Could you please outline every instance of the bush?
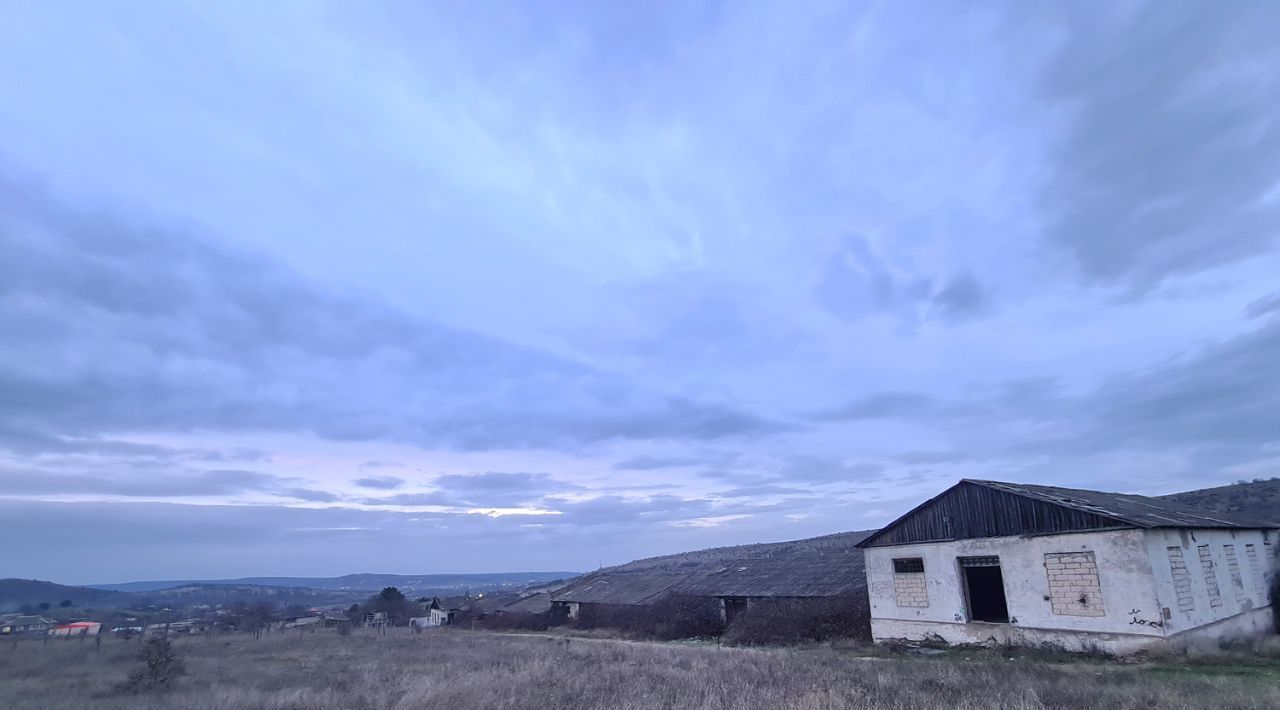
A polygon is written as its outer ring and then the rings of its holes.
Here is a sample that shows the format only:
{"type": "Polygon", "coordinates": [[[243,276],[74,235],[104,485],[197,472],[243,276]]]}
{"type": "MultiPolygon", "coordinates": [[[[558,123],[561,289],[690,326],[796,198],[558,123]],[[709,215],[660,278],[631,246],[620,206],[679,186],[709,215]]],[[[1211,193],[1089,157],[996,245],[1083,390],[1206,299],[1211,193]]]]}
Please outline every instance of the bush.
{"type": "Polygon", "coordinates": [[[523,613],[490,614],[483,622],[484,628],[499,630],[521,630],[544,631],[549,627],[549,619],[547,614],[523,613]]]}
{"type": "Polygon", "coordinates": [[[869,602],[865,595],[803,599],[765,599],[751,600],[745,609],[736,616],[725,631],[723,638],[726,642],[742,645],[771,644],[791,644],[809,641],[823,641],[836,638],[870,639],[869,602]]]}
{"type": "Polygon", "coordinates": [[[156,638],[146,641],[138,652],[137,657],[142,667],[135,668],[121,687],[122,691],[134,693],[162,690],[171,686],[173,682],[185,674],[185,667],[181,657],[168,638],[156,638]]]}

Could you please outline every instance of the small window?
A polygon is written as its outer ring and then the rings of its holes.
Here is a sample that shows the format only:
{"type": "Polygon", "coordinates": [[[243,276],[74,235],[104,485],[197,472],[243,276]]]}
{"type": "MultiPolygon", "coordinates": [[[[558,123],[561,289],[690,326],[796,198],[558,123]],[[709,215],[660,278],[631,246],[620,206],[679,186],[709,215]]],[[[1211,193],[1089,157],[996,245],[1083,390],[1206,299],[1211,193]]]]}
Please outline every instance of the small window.
{"type": "Polygon", "coordinates": [[[898,574],[909,573],[924,573],[923,558],[897,558],[893,560],[894,572],[898,574]]]}

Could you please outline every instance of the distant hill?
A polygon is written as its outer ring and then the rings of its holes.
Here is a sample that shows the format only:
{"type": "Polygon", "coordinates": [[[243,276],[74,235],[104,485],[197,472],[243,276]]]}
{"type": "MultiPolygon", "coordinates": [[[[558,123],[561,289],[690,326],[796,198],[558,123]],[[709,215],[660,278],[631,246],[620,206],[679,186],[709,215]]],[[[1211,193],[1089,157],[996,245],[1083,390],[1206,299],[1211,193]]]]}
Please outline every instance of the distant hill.
{"type": "Polygon", "coordinates": [[[46,581],[9,578],[0,580],[0,610],[16,610],[25,605],[37,606],[43,603],[49,604],[51,608],[57,609],[61,602],[69,600],[74,607],[92,606],[119,595],[105,590],[83,587],[62,585],[46,581]]]}
{"type": "Polygon", "coordinates": [[[1194,506],[1218,513],[1238,515],[1243,518],[1274,523],[1280,526],[1280,477],[1267,480],[1259,480],[1162,496],[1161,499],[1194,506]]]}
{"type": "Polygon", "coordinates": [[[421,594],[450,594],[468,591],[491,591],[516,590],[532,584],[538,584],[578,576],[577,572],[554,571],[550,572],[518,572],[502,573],[403,575],[368,573],[353,574],[336,577],[252,577],[233,579],[220,579],[141,581],[88,585],[95,589],[129,592],[150,592],[194,585],[234,587],[254,586],[276,588],[302,588],[314,590],[352,592],[375,592],[389,586],[395,586],[408,595],[421,594]]]}

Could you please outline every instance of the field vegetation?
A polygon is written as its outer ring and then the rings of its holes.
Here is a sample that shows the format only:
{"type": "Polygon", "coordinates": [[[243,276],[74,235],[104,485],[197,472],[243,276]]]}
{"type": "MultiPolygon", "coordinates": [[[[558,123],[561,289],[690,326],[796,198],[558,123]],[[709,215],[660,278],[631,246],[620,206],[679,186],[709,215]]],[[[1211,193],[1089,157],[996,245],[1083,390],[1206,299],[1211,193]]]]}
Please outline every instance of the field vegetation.
{"type": "Polygon", "coordinates": [[[104,639],[100,647],[91,641],[19,641],[0,644],[0,706],[10,710],[109,709],[328,710],[399,709],[478,710],[621,709],[754,710],[760,708],[811,710],[846,708],[1029,710],[1045,708],[1115,710],[1190,709],[1255,710],[1280,708],[1280,660],[1253,653],[1231,653],[1195,662],[1182,659],[1128,663],[1002,649],[951,651],[928,655],[893,654],[851,642],[781,648],[727,647],[711,642],[638,642],[448,630],[416,634],[397,628],[383,637],[360,628],[346,637],[331,631],[271,633],[256,639],[244,633],[175,640],[171,649],[184,672],[168,674],[160,683],[139,683],[140,667],[156,662],[158,650],[146,651],[146,642],[104,639]]]}

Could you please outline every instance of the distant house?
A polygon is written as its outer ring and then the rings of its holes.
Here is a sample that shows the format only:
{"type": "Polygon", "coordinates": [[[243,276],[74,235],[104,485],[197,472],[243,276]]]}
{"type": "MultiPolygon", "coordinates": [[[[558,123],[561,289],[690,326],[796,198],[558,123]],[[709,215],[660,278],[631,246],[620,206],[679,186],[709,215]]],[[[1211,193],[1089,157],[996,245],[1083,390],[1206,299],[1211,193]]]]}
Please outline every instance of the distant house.
{"type": "Polygon", "coordinates": [[[333,612],[327,612],[322,615],[324,628],[333,628],[347,626],[351,625],[351,618],[345,614],[333,612]]]}
{"type": "Polygon", "coordinates": [[[1268,580],[1274,569],[1277,532],[1274,525],[1207,512],[1167,500],[1141,496],[965,479],[862,541],[870,597],[872,635],[876,641],[938,639],[952,643],[1012,643],[1127,653],[1162,644],[1180,645],[1201,639],[1211,641],[1266,632],[1272,627],[1268,580]]]}
{"type": "Polygon", "coordinates": [[[101,622],[85,621],[77,621],[68,623],[55,625],[48,633],[52,636],[72,637],[81,636],[96,636],[100,632],[101,626],[101,622]]]}
{"type": "Polygon", "coordinates": [[[861,550],[850,547],[816,550],[776,557],[730,560],[713,569],[690,577],[672,587],[672,594],[687,597],[710,597],[718,600],[722,622],[732,623],[737,615],[763,600],[823,601],[847,599],[850,603],[865,609],[866,579],[863,566],[864,555],[861,550]]]}
{"type": "Polygon", "coordinates": [[[427,625],[436,627],[448,625],[452,624],[457,614],[460,610],[456,608],[445,608],[439,598],[434,598],[428,606],[427,625]]]}
{"type": "Polygon", "coordinates": [[[366,627],[375,627],[386,626],[389,622],[387,612],[368,612],[363,615],[363,625],[366,627]]]}
{"type": "Polygon", "coordinates": [[[56,625],[56,621],[37,615],[21,615],[12,618],[0,624],[0,634],[5,635],[45,634],[56,625]]]}
{"type": "Polygon", "coordinates": [[[292,617],[283,620],[280,625],[281,630],[292,630],[302,628],[318,628],[323,626],[324,618],[318,615],[306,615],[308,616],[292,617]]]}

